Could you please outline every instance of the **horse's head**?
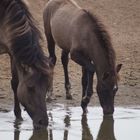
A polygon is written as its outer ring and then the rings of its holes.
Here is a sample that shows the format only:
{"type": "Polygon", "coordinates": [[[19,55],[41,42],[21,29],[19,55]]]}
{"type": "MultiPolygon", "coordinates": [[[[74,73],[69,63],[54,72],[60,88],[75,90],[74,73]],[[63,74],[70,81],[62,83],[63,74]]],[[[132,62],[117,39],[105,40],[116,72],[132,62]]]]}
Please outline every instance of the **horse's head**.
{"type": "Polygon", "coordinates": [[[97,94],[98,94],[101,106],[102,106],[104,115],[113,114],[114,110],[114,98],[118,89],[117,79],[117,75],[114,73],[118,73],[120,71],[122,64],[118,64],[120,65],[117,65],[115,72],[114,71],[112,72],[113,71],[109,72],[105,72],[102,77],[102,79],[98,81],[97,88],[97,94]]]}
{"type": "Polygon", "coordinates": [[[29,66],[23,66],[25,67],[21,70],[18,70],[19,79],[19,83],[17,92],[18,98],[20,102],[24,107],[27,112],[32,119],[33,120],[33,124],[35,128],[38,127],[47,126],[48,124],[48,120],[46,104],[45,97],[46,99],[46,94],[52,87],[53,71],[52,67],[48,66],[48,68],[39,70],[35,68],[27,67],[29,66]]]}

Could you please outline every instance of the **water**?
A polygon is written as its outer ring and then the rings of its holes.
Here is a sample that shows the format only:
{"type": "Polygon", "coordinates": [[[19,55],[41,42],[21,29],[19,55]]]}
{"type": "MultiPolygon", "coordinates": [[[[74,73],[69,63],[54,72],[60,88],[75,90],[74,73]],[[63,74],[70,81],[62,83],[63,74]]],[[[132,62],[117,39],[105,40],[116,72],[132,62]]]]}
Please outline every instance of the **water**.
{"type": "Polygon", "coordinates": [[[13,112],[10,112],[6,113],[0,112],[0,140],[140,140],[140,108],[136,107],[137,108],[121,108],[119,107],[115,108],[114,118],[112,117],[103,117],[102,113],[102,109],[98,107],[88,107],[89,113],[86,115],[82,116],[82,111],[80,107],[69,107],[62,105],[58,105],[54,107],[50,107],[48,110],[49,120],[49,126],[47,130],[40,130],[42,131],[33,130],[32,123],[31,119],[30,118],[25,111],[21,113],[23,114],[24,121],[20,122],[16,122],[14,116],[13,112]]]}

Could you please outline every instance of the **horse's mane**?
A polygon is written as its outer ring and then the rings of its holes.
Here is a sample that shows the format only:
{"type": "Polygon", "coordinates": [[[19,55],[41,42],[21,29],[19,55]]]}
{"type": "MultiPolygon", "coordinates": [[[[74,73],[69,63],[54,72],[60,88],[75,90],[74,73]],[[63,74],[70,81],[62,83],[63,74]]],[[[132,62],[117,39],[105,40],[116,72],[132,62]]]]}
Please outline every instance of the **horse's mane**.
{"type": "Polygon", "coordinates": [[[41,64],[43,67],[45,63],[45,59],[46,59],[41,47],[40,46],[41,35],[39,30],[38,29],[35,21],[28,9],[28,8],[25,3],[21,0],[0,0],[3,1],[3,6],[5,10],[5,14],[7,22],[6,24],[7,24],[9,30],[11,41],[11,48],[12,54],[18,64],[26,65],[32,67],[37,67],[38,64],[41,64]]]}
{"type": "Polygon", "coordinates": [[[94,27],[94,31],[97,36],[97,38],[98,38],[101,45],[105,50],[106,56],[109,62],[110,67],[112,70],[113,72],[115,68],[115,63],[116,57],[115,52],[112,46],[111,39],[108,33],[105,29],[104,25],[100,22],[98,20],[92,13],[84,9],[84,11],[87,13],[88,17],[92,20],[92,24],[93,22],[95,29],[94,27]]]}

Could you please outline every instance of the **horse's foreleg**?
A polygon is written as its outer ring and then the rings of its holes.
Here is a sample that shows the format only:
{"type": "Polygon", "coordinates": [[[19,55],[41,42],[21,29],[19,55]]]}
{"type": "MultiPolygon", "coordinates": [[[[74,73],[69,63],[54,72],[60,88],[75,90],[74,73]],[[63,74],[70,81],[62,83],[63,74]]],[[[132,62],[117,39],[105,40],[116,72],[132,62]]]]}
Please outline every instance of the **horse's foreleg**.
{"type": "Polygon", "coordinates": [[[82,84],[82,99],[86,94],[86,90],[88,81],[87,80],[87,71],[83,66],[82,69],[82,80],[81,78],[82,84]]]}
{"type": "Polygon", "coordinates": [[[12,61],[11,64],[11,69],[12,77],[11,82],[11,86],[13,90],[14,94],[14,113],[17,119],[18,119],[22,120],[21,113],[21,111],[19,101],[17,95],[17,89],[19,81],[18,82],[18,77],[16,68],[14,64],[13,63],[12,61]]]}
{"type": "Polygon", "coordinates": [[[82,108],[84,113],[88,112],[87,111],[87,106],[90,101],[90,99],[93,93],[93,74],[95,73],[92,73],[88,72],[87,77],[87,86],[85,92],[85,96],[82,98],[81,105],[82,108]]]}
{"type": "Polygon", "coordinates": [[[90,99],[93,93],[93,79],[94,73],[88,72],[84,73],[83,74],[82,79],[83,93],[85,93],[81,96],[83,97],[81,102],[81,106],[83,110],[83,113],[86,113],[87,111],[87,106],[90,101],[90,99]]]}
{"type": "Polygon", "coordinates": [[[85,106],[84,102],[83,101],[84,96],[85,98],[87,86],[88,82],[87,75],[87,71],[83,66],[82,68],[82,80],[81,78],[82,84],[82,95],[81,106],[83,110],[83,112],[87,112],[85,106]]]}
{"type": "Polygon", "coordinates": [[[95,67],[88,58],[84,56],[82,52],[78,50],[73,50],[69,53],[71,53],[71,59],[80,65],[88,72],[85,73],[87,73],[82,80],[82,83],[86,85],[83,86],[87,85],[86,88],[86,90],[84,89],[85,87],[83,88],[85,91],[84,90],[83,95],[84,95],[81,102],[81,106],[83,110],[84,113],[88,112],[87,111],[87,106],[93,93],[93,75],[95,71],[95,67]]]}
{"type": "Polygon", "coordinates": [[[68,60],[69,62],[68,54],[70,53],[63,51],[62,52],[61,59],[63,66],[65,79],[65,83],[66,95],[66,99],[72,99],[72,96],[70,91],[71,87],[70,80],[69,82],[68,69],[68,60]]]}

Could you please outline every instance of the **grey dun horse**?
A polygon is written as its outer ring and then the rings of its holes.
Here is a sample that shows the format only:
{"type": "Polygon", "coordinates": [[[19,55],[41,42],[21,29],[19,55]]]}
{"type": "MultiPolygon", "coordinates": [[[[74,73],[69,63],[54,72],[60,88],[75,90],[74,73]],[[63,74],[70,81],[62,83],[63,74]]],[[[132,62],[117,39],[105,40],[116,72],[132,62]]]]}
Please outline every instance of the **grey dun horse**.
{"type": "Polygon", "coordinates": [[[50,0],[47,4],[44,10],[43,19],[44,17],[44,24],[45,32],[48,43],[48,48],[50,56],[52,59],[54,64],[56,63],[55,44],[57,44],[62,50],[62,57],[61,57],[64,70],[65,78],[66,98],[71,99],[72,97],[70,93],[70,85],[67,66],[68,66],[68,55],[70,52],[71,59],[78,64],[82,66],[82,98],[81,105],[83,112],[87,112],[87,106],[93,93],[93,76],[96,71],[97,78],[97,92],[99,97],[100,103],[103,109],[103,114],[113,114],[114,110],[114,98],[116,93],[118,89],[117,79],[119,70],[120,71],[122,64],[116,66],[115,59],[115,52],[113,48],[108,34],[104,27],[97,19],[93,14],[86,10],[81,8],[75,1],[71,0],[50,0]]]}

